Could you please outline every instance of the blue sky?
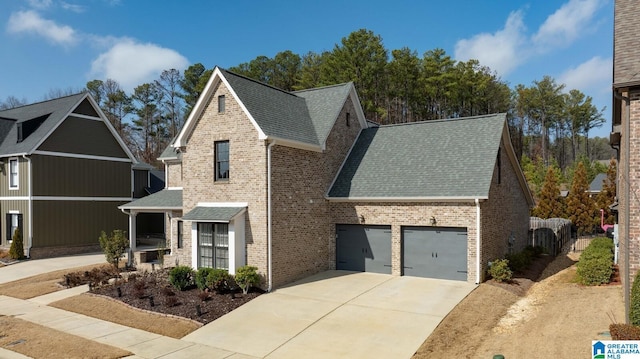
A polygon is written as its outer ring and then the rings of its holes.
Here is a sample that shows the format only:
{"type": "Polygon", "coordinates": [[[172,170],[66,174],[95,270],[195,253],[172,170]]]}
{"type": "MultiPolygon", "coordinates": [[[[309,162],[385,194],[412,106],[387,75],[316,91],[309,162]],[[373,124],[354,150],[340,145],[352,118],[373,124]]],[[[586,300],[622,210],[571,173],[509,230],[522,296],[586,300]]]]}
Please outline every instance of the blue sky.
{"type": "Polygon", "coordinates": [[[374,0],[274,1],[237,1],[78,0],[7,0],[0,2],[0,100],[12,96],[32,102],[42,100],[50,90],[82,89],[91,79],[115,79],[128,92],[138,85],[155,80],[163,69],[183,69],[194,63],[201,63],[210,68],[216,65],[226,68],[247,62],[260,55],[271,57],[281,51],[290,50],[301,55],[309,51],[320,52],[331,49],[352,32],[365,27],[381,37],[387,50],[409,47],[421,56],[426,51],[440,47],[457,60],[465,61],[473,57],[493,70],[513,87],[517,84],[528,85],[548,74],[567,86],[567,90],[575,88],[592,97],[598,108],[606,107],[605,116],[607,123],[590,135],[607,136],[610,130],[613,18],[613,0],[519,1],[479,1],[475,0],[439,1],[397,0],[392,3],[374,0]]]}

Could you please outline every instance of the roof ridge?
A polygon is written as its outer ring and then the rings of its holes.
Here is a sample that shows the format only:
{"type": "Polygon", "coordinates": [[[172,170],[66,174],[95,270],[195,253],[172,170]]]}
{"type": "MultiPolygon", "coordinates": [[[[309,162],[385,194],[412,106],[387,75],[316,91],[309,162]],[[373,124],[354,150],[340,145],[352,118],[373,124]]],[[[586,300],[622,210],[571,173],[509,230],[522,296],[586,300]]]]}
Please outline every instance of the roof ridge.
{"type": "Polygon", "coordinates": [[[243,75],[227,70],[221,67],[218,67],[221,71],[241,78],[260,85],[273,89],[278,91],[292,96],[297,97],[294,93],[274,86],[243,75]]]}
{"type": "Polygon", "coordinates": [[[331,88],[335,87],[339,87],[348,85],[354,83],[350,81],[350,82],[339,83],[339,84],[328,85],[317,87],[299,90],[293,91],[294,94],[303,92],[319,90],[331,88]]]}
{"type": "Polygon", "coordinates": [[[25,107],[42,104],[48,102],[56,101],[59,100],[87,93],[84,91],[82,91],[77,93],[51,99],[36,102],[19,106],[8,109],[2,110],[0,110],[0,113],[6,111],[8,111],[25,107]]]}
{"type": "Polygon", "coordinates": [[[413,122],[401,123],[381,125],[379,126],[380,128],[400,126],[433,123],[448,122],[455,121],[470,120],[488,117],[494,117],[505,114],[507,113],[496,113],[494,114],[479,115],[473,116],[459,117],[442,119],[428,120],[417,121],[413,122]]]}

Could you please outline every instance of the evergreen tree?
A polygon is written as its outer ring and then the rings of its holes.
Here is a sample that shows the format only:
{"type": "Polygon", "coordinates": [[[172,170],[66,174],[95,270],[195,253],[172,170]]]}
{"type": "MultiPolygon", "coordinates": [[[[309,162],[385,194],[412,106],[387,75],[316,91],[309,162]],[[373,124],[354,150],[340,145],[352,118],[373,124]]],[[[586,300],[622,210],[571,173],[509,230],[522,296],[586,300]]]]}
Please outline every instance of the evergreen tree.
{"type": "MultiPolygon", "coordinates": [[[[615,160],[611,159],[601,191],[596,197],[596,210],[604,209],[604,224],[615,224],[615,217],[609,207],[615,202],[616,194],[616,183],[617,165],[615,160]]],[[[600,225],[600,218],[598,215],[595,220],[596,225],[600,225]]]]}
{"type": "Polygon", "coordinates": [[[564,217],[564,205],[563,200],[560,194],[556,172],[551,166],[549,166],[545,178],[544,184],[540,193],[538,204],[533,210],[533,215],[544,219],[551,218],[557,218],[564,217]]]}
{"type": "Polygon", "coordinates": [[[16,228],[13,235],[9,253],[10,257],[14,259],[20,260],[25,258],[24,253],[24,245],[22,235],[19,228],[16,228]]]}
{"type": "Polygon", "coordinates": [[[591,233],[593,229],[593,220],[595,213],[595,201],[588,195],[587,191],[589,187],[586,170],[582,162],[579,162],[574,174],[570,192],[567,201],[567,212],[574,226],[576,226],[579,234],[591,233]]]}

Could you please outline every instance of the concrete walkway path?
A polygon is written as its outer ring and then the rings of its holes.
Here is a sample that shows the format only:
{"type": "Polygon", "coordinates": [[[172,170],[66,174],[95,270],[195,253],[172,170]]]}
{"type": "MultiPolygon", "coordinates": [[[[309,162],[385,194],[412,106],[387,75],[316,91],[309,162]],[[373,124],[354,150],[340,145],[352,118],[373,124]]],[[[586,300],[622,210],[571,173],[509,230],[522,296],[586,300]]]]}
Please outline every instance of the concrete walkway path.
{"type": "Polygon", "coordinates": [[[103,253],[92,253],[90,254],[68,256],[42,259],[28,260],[2,267],[0,267],[0,284],[58,270],[103,263],[107,263],[103,253]]]}

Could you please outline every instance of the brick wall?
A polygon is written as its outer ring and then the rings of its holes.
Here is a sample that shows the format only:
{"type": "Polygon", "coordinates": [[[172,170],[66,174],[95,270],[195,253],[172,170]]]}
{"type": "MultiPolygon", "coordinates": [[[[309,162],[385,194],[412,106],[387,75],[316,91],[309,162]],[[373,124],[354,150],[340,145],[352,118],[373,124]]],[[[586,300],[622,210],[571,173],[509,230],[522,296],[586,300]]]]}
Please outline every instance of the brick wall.
{"type": "Polygon", "coordinates": [[[275,145],[272,149],[272,191],[273,221],[272,225],[273,263],[273,283],[276,287],[318,272],[334,268],[335,252],[334,227],[328,202],[324,197],[357,136],[361,130],[352,101],[347,101],[327,139],[325,152],[320,153],[275,145]],[[346,113],[350,113],[350,126],[346,124],[346,113]]]}
{"type": "MultiPolygon", "coordinates": [[[[224,84],[220,83],[214,90],[209,102],[197,122],[191,135],[187,140],[187,146],[182,153],[183,214],[189,213],[199,202],[247,202],[246,231],[247,263],[256,266],[263,275],[267,268],[266,167],[266,146],[264,141],[258,139],[257,131],[224,84]],[[214,141],[229,141],[230,159],[230,179],[224,182],[214,181],[214,141]],[[218,95],[225,95],[226,107],[224,113],[218,113],[218,95]]],[[[191,232],[191,222],[184,221],[184,246],[182,250],[176,248],[176,255],[180,258],[191,258],[192,243],[191,232]]]]}
{"type": "Polygon", "coordinates": [[[504,257],[508,252],[509,248],[508,243],[509,239],[512,235],[515,241],[511,249],[513,253],[520,251],[529,243],[528,235],[530,212],[525,195],[521,187],[516,172],[520,169],[513,167],[503,142],[501,146],[500,157],[500,170],[496,164],[490,189],[489,200],[481,203],[481,231],[483,243],[481,255],[481,268],[486,269],[489,261],[504,257]],[[498,173],[500,180],[498,184],[498,173]]]}
{"type": "Polygon", "coordinates": [[[182,163],[178,161],[167,161],[165,166],[167,182],[164,187],[182,187],[182,180],[183,176],[182,169],[182,163]]]}
{"type": "MultiPolygon", "coordinates": [[[[629,173],[627,178],[624,166],[627,154],[621,152],[620,164],[618,180],[618,189],[621,212],[619,216],[620,221],[619,232],[621,254],[626,250],[626,238],[628,238],[629,261],[628,265],[631,282],[640,268],[640,195],[640,157],[636,154],[640,153],[640,88],[636,88],[625,94],[630,98],[630,142],[629,173]],[[630,195],[628,206],[629,210],[629,234],[625,233],[623,209],[627,206],[623,193],[624,193],[629,185],[630,195]]],[[[621,255],[621,268],[625,268],[626,264],[624,260],[624,255],[621,255]]],[[[623,128],[625,128],[626,119],[624,119],[623,128]]]]}

